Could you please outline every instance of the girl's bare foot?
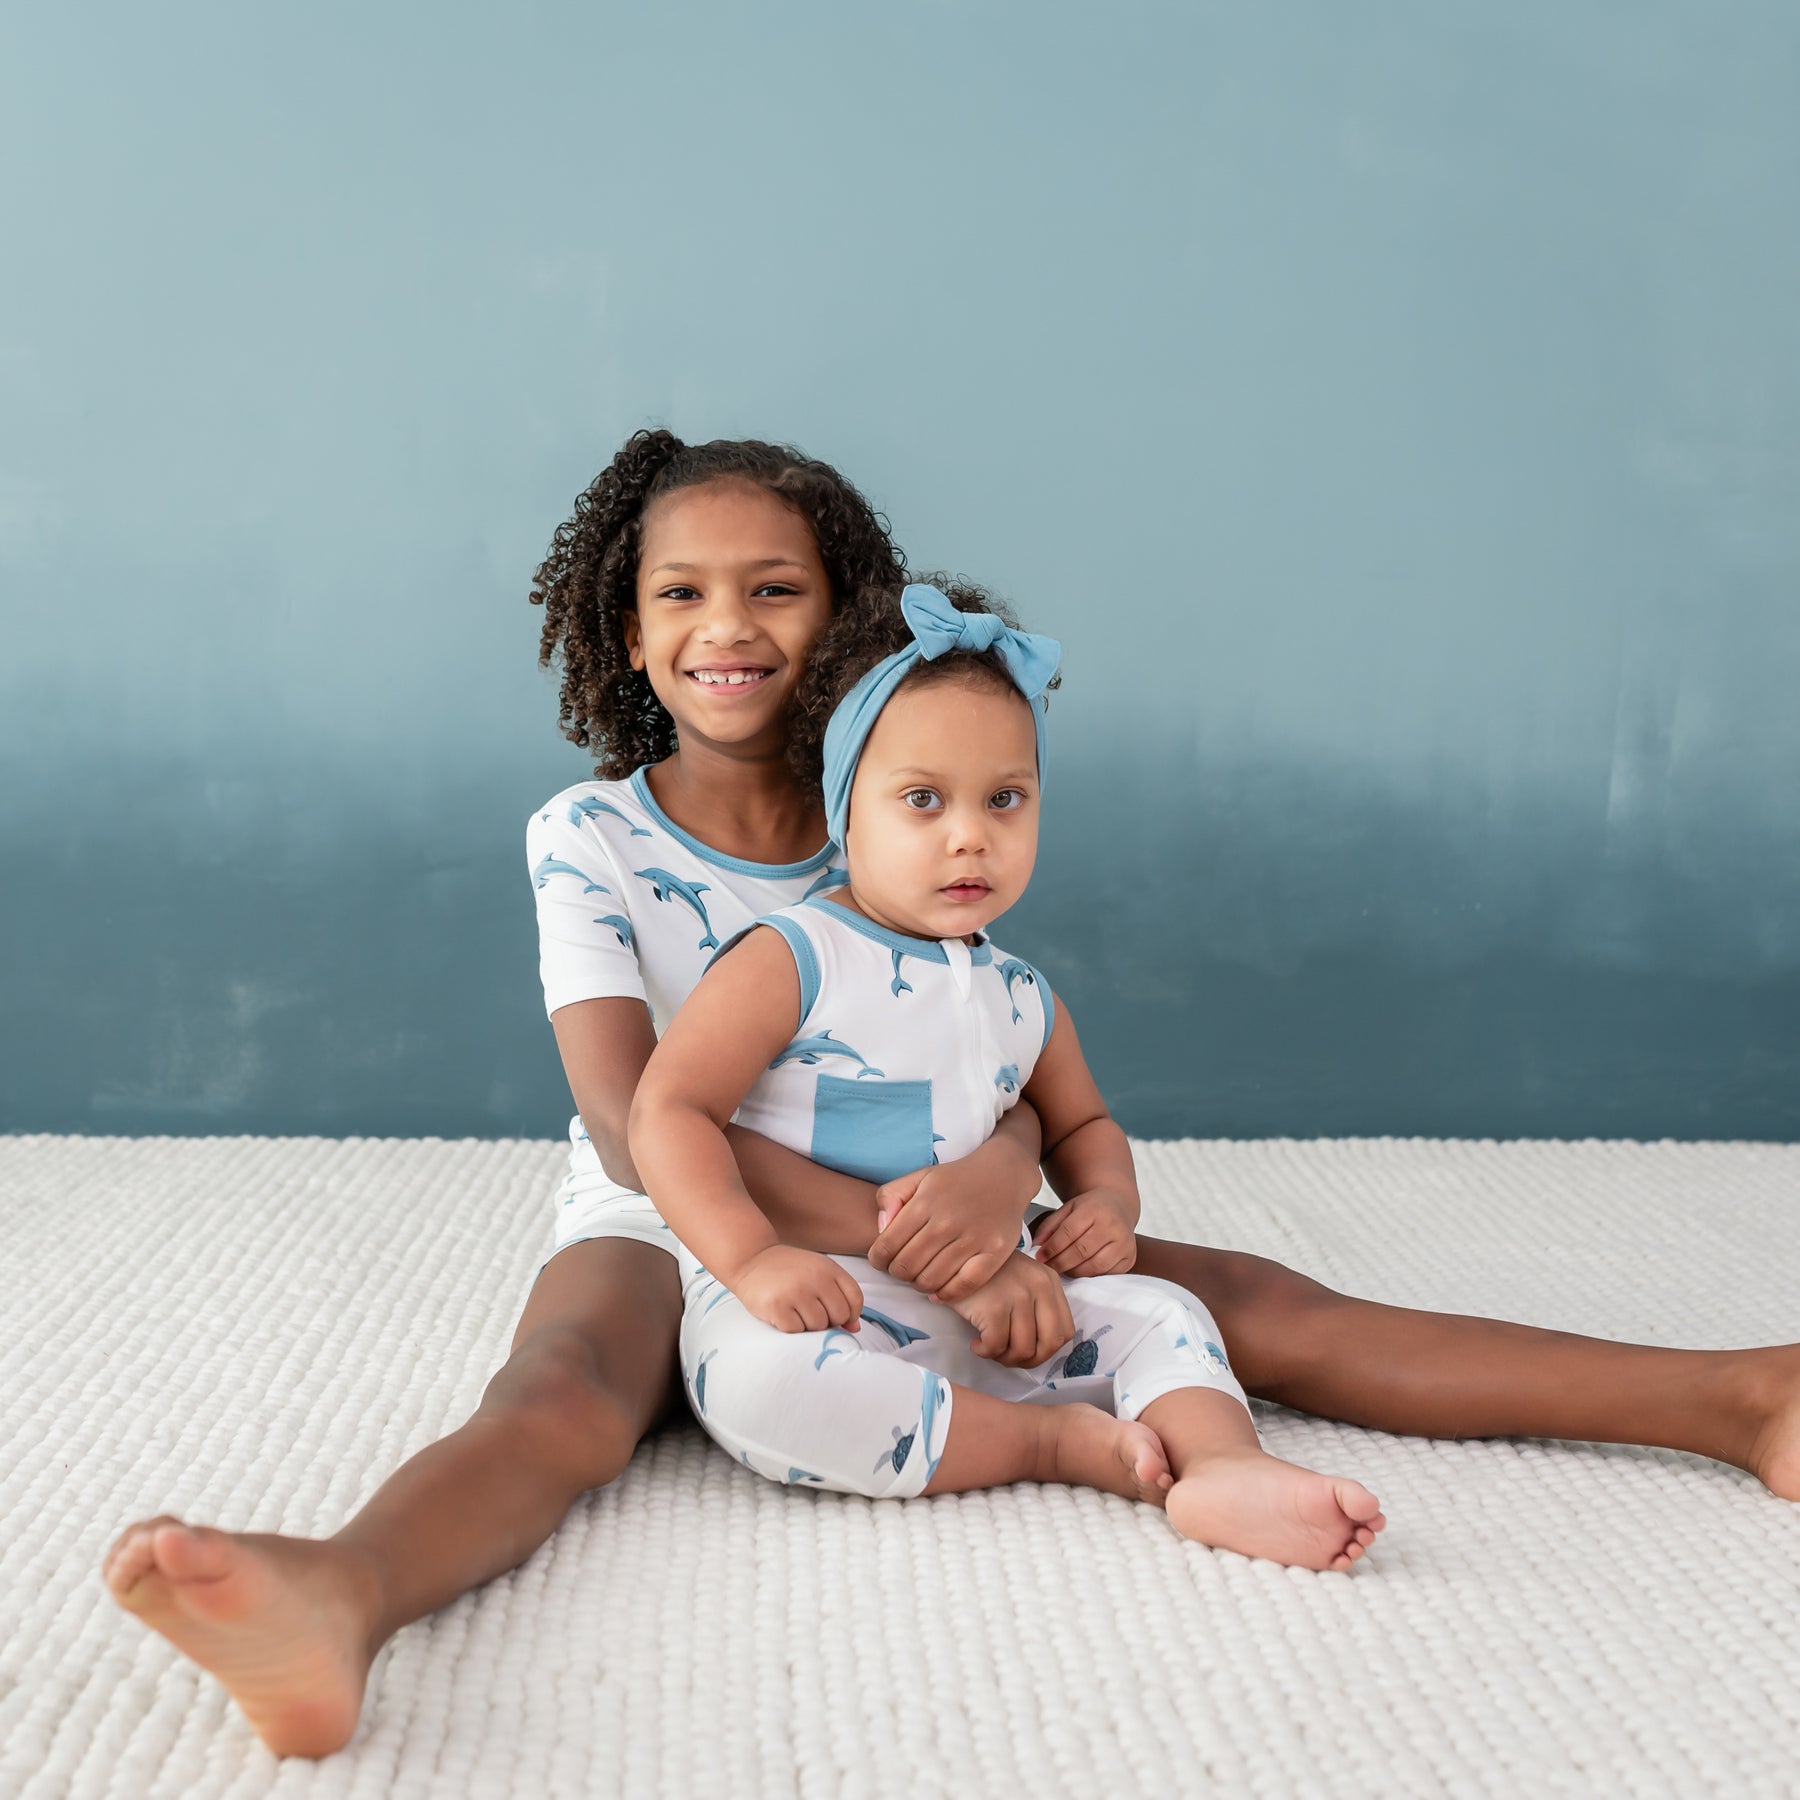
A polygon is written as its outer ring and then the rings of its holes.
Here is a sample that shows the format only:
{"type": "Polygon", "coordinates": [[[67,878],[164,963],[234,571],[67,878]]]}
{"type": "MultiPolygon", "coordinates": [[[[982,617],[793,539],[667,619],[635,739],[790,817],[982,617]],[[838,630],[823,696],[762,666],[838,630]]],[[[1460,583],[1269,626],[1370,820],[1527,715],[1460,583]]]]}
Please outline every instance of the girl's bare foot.
{"type": "Polygon", "coordinates": [[[378,1604],[375,1577],[359,1556],[330,1543],[190,1527],[175,1518],[163,1517],[134,1524],[116,1541],[102,1568],[112,1597],[222,1682],[259,1736],[276,1755],[324,1756],[346,1745],[356,1728],[371,1659],[368,1643],[378,1604]]]}
{"type": "Polygon", "coordinates": [[[1125,1422],[1095,1406],[1079,1403],[1042,1408],[1047,1426],[1052,1432],[1047,1480],[1089,1487],[1161,1507],[1172,1480],[1167,1457],[1157,1432],[1141,1422],[1125,1422]]]}
{"type": "Polygon", "coordinates": [[[1800,1501],[1800,1344],[1742,1352],[1753,1429],[1742,1465],[1775,1495],[1788,1501],[1800,1501]]]}
{"type": "Polygon", "coordinates": [[[1375,1496],[1357,1482],[1308,1471],[1257,1449],[1231,1449],[1203,1459],[1167,1491],[1166,1506],[1171,1523],[1182,1535],[1209,1546],[1319,1571],[1347,1569],[1366,1552],[1386,1523],[1375,1496]]]}

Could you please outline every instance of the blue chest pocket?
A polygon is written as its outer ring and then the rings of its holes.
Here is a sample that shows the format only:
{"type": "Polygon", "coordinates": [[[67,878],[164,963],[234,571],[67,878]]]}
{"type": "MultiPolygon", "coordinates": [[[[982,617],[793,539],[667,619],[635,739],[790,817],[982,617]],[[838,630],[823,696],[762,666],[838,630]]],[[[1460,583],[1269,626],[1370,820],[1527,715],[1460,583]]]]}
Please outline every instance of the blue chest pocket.
{"type": "Polygon", "coordinates": [[[862,1081],[821,1074],[816,1087],[811,1157],[818,1164],[878,1184],[933,1163],[931,1080],[862,1081]]]}

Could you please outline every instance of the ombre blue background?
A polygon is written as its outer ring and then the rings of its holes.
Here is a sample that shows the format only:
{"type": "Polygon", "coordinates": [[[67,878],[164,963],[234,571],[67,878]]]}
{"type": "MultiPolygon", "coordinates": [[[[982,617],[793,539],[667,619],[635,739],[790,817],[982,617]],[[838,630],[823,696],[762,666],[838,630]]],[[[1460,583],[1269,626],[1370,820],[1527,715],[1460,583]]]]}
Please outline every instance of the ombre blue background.
{"type": "Polygon", "coordinates": [[[178,3],[13,9],[0,52],[1,857],[6,911],[0,1123],[15,1130],[547,1134],[568,1110],[538,994],[522,820],[586,764],[558,735],[526,586],[567,505],[631,428],[776,436],[840,463],[886,510],[913,559],[991,581],[1068,648],[1053,724],[1052,814],[1037,884],[1001,935],[1051,973],[1121,1118],[1138,1132],[1800,1136],[1800,11],[1785,3],[1074,5],[330,5],[268,10],[178,3]]]}

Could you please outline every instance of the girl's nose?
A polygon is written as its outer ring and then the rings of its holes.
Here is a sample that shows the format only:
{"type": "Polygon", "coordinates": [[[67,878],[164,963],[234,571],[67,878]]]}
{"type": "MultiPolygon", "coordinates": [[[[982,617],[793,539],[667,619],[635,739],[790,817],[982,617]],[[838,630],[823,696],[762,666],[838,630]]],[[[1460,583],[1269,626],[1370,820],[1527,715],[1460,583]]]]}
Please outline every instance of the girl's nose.
{"type": "Polygon", "coordinates": [[[755,630],[750,610],[741,596],[733,592],[723,592],[709,597],[696,628],[696,634],[702,640],[722,647],[742,642],[753,636],[755,630]]]}

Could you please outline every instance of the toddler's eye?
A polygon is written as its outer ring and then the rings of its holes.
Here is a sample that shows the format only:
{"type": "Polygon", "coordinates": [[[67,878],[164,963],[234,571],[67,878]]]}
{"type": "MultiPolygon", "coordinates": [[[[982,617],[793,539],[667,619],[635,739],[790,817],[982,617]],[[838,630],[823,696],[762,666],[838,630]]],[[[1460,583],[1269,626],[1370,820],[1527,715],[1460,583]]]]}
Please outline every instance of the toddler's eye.
{"type": "Polygon", "coordinates": [[[933,809],[937,803],[938,797],[934,791],[927,788],[918,788],[907,791],[903,796],[904,804],[914,810],[924,811],[933,809]]]}
{"type": "Polygon", "coordinates": [[[1025,803],[1026,795],[1019,789],[1003,789],[994,794],[989,802],[997,810],[1016,810],[1025,803]]]}

